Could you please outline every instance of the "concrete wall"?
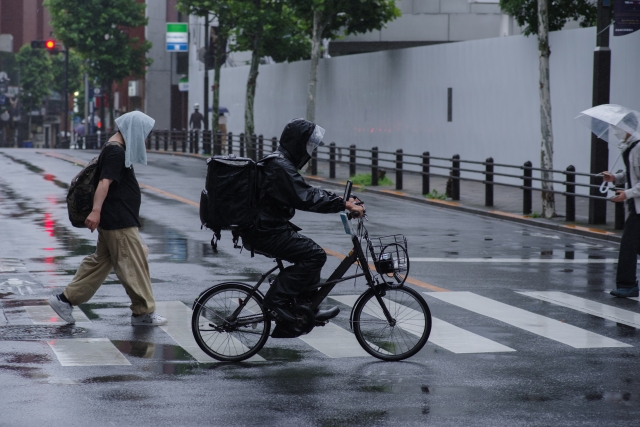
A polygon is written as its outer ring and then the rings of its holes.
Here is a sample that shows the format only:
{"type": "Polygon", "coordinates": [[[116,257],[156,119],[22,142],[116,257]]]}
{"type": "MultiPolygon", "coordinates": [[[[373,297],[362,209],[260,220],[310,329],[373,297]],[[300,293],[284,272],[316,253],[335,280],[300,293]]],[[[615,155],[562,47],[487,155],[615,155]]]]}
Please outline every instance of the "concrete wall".
{"type": "MultiPolygon", "coordinates": [[[[490,156],[500,163],[521,164],[528,160],[539,166],[540,150],[540,134],[537,39],[533,37],[513,36],[324,59],[320,61],[316,116],[318,123],[327,129],[325,141],[345,146],[355,143],[359,148],[404,149],[408,154],[430,151],[433,156],[449,157],[459,153],[463,159],[483,160],[490,156]],[[447,122],[447,88],[453,88],[453,122],[447,122]]],[[[574,118],[580,111],[591,107],[593,55],[596,29],[588,28],[551,33],[551,87],[555,144],[554,165],[557,170],[572,164],[580,171],[588,171],[590,135],[574,118]]],[[[279,136],[284,125],[292,118],[305,116],[309,62],[261,66],[255,102],[256,130],[266,136],[279,136]]],[[[611,101],[640,111],[640,87],[637,83],[640,69],[640,32],[623,37],[611,37],[612,55],[611,101]]],[[[221,104],[230,109],[228,130],[242,133],[245,89],[248,67],[223,68],[221,79],[221,104]]],[[[190,104],[202,101],[202,73],[195,64],[190,72],[190,104]]],[[[617,149],[612,147],[610,157],[612,161],[617,157],[617,149]]]]}
{"type": "Polygon", "coordinates": [[[152,47],[147,56],[153,60],[152,64],[147,70],[145,77],[145,101],[144,112],[156,120],[156,129],[169,129],[171,122],[171,58],[171,53],[166,52],[166,29],[167,15],[166,0],[146,0],[146,15],[148,19],[148,24],[145,28],[145,38],[152,43],[152,47]]]}

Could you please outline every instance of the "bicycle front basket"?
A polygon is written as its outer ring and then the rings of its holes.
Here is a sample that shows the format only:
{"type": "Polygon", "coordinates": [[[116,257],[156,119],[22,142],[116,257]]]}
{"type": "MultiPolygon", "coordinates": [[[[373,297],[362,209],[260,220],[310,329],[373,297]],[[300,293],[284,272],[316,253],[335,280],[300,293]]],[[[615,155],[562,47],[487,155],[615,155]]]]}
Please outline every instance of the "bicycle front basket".
{"type": "Polygon", "coordinates": [[[389,286],[401,286],[406,279],[409,269],[409,264],[407,248],[407,241],[405,235],[391,235],[377,238],[379,243],[373,246],[373,251],[375,256],[374,265],[377,272],[382,276],[386,276],[385,281],[389,286]],[[392,279],[391,283],[386,279],[392,279]]]}

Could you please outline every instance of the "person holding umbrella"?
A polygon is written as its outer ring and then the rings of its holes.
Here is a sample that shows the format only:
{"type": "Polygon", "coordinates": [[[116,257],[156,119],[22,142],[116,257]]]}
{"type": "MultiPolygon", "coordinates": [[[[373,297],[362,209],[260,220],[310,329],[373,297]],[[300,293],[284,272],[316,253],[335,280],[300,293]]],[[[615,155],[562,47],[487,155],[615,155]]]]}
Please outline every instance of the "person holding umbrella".
{"type": "Polygon", "coordinates": [[[609,293],[614,296],[622,298],[639,296],[639,291],[637,279],[637,257],[640,253],[640,144],[640,113],[614,104],[607,104],[592,108],[583,112],[578,118],[583,120],[599,138],[618,144],[625,166],[626,172],[612,173],[608,171],[602,172],[603,181],[618,186],[626,185],[626,189],[617,189],[614,196],[609,199],[613,202],[626,202],[629,214],[626,220],[619,251],[616,278],[616,289],[609,293]]]}

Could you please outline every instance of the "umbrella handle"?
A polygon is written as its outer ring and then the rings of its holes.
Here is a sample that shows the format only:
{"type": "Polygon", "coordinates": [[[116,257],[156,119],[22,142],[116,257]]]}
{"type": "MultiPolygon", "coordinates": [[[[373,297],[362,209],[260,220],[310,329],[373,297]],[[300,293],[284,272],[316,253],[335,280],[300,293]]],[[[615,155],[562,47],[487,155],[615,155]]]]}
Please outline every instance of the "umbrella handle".
{"type": "Polygon", "coordinates": [[[615,190],[615,186],[609,186],[610,183],[605,181],[603,181],[599,189],[600,193],[606,193],[610,190],[615,190]]]}

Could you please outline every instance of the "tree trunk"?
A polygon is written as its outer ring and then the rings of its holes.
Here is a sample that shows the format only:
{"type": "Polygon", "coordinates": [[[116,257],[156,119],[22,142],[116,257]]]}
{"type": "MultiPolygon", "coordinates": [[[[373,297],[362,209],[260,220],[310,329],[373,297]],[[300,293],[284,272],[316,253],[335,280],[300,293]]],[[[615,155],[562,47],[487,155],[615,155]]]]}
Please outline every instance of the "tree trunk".
{"type": "Polygon", "coordinates": [[[551,108],[549,77],[549,58],[550,54],[549,39],[548,6],[549,0],[538,0],[538,19],[539,25],[538,30],[539,52],[540,96],[540,108],[541,130],[542,141],[541,146],[541,157],[542,199],[542,216],[545,218],[551,218],[555,216],[555,201],[552,181],[553,173],[549,171],[553,169],[553,138],[551,108]]]}
{"type": "Polygon", "coordinates": [[[256,34],[254,41],[254,47],[252,52],[251,63],[247,82],[245,108],[245,135],[250,136],[255,133],[254,114],[254,101],[257,83],[257,79],[259,72],[259,62],[260,58],[259,45],[259,36],[256,34]]]}
{"type": "Polygon", "coordinates": [[[212,110],[211,126],[212,136],[217,144],[221,143],[221,139],[217,139],[219,127],[218,123],[219,117],[220,84],[220,72],[226,52],[226,36],[222,36],[223,30],[223,26],[221,21],[219,24],[219,34],[216,46],[214,70],[215,70],[214,79],[213,101],[212,110]]]}
{"type": "Polygon", "coordinates": [[[312,48],[310,66],[310,75],[308,87],[307,112],[306,119],[314,123],[315,119],[316,85],[317,87],[317,71],[322,43],[322,34],[326,25],[323,21],[323,12],[315,10],[313,18],[312,48]]]}

